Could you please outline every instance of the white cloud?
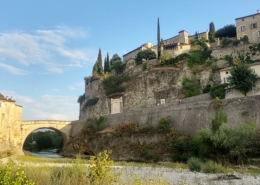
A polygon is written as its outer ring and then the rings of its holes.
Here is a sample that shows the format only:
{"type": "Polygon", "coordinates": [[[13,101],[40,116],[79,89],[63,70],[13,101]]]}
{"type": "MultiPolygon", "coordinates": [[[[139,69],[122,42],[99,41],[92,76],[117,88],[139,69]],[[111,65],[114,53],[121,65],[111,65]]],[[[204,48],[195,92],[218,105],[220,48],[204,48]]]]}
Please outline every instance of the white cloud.
{"type": "Polygon", "coordinates": [[[26,33],[21,31],[15,31],[0,33],[0,60],[5,62],[11,60],[30,67],[31,64],[38,65],[42,65],[47,71],[57,73],[61,73],[69,68],[74,67],[81,67],[85,64],[89,63],[93,63],[96,53],[93,49],[83,48],[76,48],[71,43],[71,41],[86,39],[88,36],[87,32],[81,29],[75,28],[71,28],[64,26],[58,26],[54,29],[36,30],[30,33],[26,33]],[[52,66],[51,68],[48,66],[52,66]]]}
{"type": "Polygon", "coordinates": [[[0,68],[1,68],[10,73],[14,75],[24,75],[27,73],[25,71],[12,66],[7,64],[1,63],[0,64],[0,68]]]}
{"type": "Polygon", "coordinates": [[[33,99],[29,97],[16,94],[15,92],[10,91],[6,91],[0,90],[0,91],[4,96],[13,97],[17,104],[23,106],[23,120],[77,120],[79,114],[78,109],[79,111],[77,100],[78,96],[59,96],[48,94],[42,95],[40,99],[33,99]]]}
{"type": "Polygon", "coordinates": [[[74,90],[80,89],[84,89],[85,85],[85,83],[83,82],[78,82],[80,83],[76,83],[68,87],[69,89],[73,91],[74,90]]]}

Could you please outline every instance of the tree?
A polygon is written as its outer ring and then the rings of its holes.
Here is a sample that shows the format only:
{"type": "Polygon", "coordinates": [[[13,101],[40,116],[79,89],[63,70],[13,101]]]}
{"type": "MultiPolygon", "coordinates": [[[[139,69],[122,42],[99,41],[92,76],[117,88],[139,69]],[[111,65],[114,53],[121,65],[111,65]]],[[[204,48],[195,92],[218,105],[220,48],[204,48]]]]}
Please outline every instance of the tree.
{"type": "Polygon", "coordinates": [[[97,71],[96,72],[100,75],[102,75],[104,71],[103,68],[102,62],[102,58],[101,49],[99,48],[98,56],[97,63],[97,71]]]}
{"type": "Polygon", "coordinates": [[[109,63],[110,63],[107,59],[107,57],[105,57],[104,62],[104,72],[110,72],[109,66],[110,67],[109,63]]]}
{"type": "Polygon", "coordinates": [[[110,62],[111,67],[115,61],[121,61],[121,58],[117,55],[119,54],[114,54],[111,59],[110,62]]]}
{"type": "Polygon", "coordinates": [[[183,78],[182,82],[182,86],[183,92],[185,96],[185,97],[189,97],[194,96],[200,94],[200,85],[196,80],[192,80],[186,77],[184,78],[183,78]]]}
{"type": "Polygon", "coordinates": [[[258,76],[253,69],[250,68],[250,65],[240,62],[238,62],[231,70],[230,85],[232,86],[246,96],[247,92],[251,90],[256,84],[258,76]]]}
{"type": "Polygon", "coordinates": [[[138,52],[136,57],[135,60],[135,61],[137,65],[142,64],[142,61],[145,60],[155,59],[156,57],[156,53],[150,49],[145,49],[147,50],[143,50],[138,52]]]}
{"type": "Polygon", "coordinates": [[[123,63],[121,63],[123,62],[118,60],[114,62],[112,68],[114,71],[115,69],[116,75],[122,74],[125,67],[123,63]]]}
{"type": "Polygon", "coordinates": [[[106,57],[108,65],[108,72],[111,72],[111,66],[109,57],[109,53],[107,51],[107,57],[106,57]]]}
{"type": "Polygon", "coordinates": [[[211,22],[209,26],[209,41],[211,42],[215,42],[215,26],[213,22],[211,22]]]}
{"type": "Polygon", "coordinates": [[[231,24],[232,25],[227,25],[222,28],[218,29],[215,34],[215,36],[220,38],[225,37],[236,37],[236,26],[231,24]]]}
{"type": "Polygon", "coordinates": [[[161,55],[160,58],[161,62],[163,63],[167,60],[171,58],[172,58],[170,53],[166,50],[164,50],[161,55]]]}
{"type": "Polygon", "coordinates": [[[161,54],[161,45],[160,30],[160,24],[159,19],[158,17],[157,31],[157,48],[158,58],[160,58],[161,54]]]}

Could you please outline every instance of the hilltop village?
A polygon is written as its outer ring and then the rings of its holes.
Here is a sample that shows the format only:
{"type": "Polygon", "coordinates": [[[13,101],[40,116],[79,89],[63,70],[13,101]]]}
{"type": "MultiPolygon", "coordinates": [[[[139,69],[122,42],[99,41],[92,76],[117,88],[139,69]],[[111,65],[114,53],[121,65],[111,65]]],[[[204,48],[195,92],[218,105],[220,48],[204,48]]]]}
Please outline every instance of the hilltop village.
{"type": "MultiPolygon", "coordinates": [[[[123,61],[116,53],[110,60],[108,55],[105,57],[104,70],[102,64],[101,51],[99,51],[99,55],[96,63],[93,68],[93,74],[89,77],[85,77],[85,93],[79,97],[80,109],[80,114],[79,119],[84,119],[91,117],[120,113],[127,111],[137,110],[158,105],[192,101],[189,97],[193,97],[197,101],[208,100],[209,97],[203,93],[208,93],[212,87],[225,91],[224,95],[212,95],[222,99],[227,98],[241,97],[245,95],[232,88],[220,85],[229,83],[230,71],[233,64],[240,60],[250,64],[252,69],[259,75],[260,74],[259,55],[260,31],[258,26],[260,23],[260,15],[258,11],[256,14],[246,16],[235,19],[236,25],[228,25],[224,27],[216,32],[213,23],[210,23],[210,29],[204,32],[198,32],[194,35],[189,35],[187,31],[181,30],[177,35],[165,40],[161,39],[160,34],[160,27],[158,18],[158,42],[156,46],[149,42],[123,55],[123,61]],[[190,93],[182,86],[186,84],[183,79],[197,87],[189,90],[194,92],[190,93]]],[[[260,90],[259,81],[248,94],[247,96],[260,94],[260,90]]]]}
{"type": "MultiPolygon", "coordinates": [[[[204,32],[199,32],[190,36],[187,31],[183,30],[176,35],[168,39],[161,40],[159,18],[157,26],[157,45],[148,42],[125,54],[122,59],[116,54],[110,58],[107,53],[103,66],[101,50],[99,50],[97,61],[93,67],[92,75],[84,78],[85,82],[85,93],[78,98],[79,108],[79,120],[71,122],[48,121],[28,122],[21,122],[22,107],[16,104],[13,99],[0,95],[0,113],[1,117],[0,134],[0,152],[12,150],[16,153],[22,153],[23,142],[31,131],[37,128],[50,128],[62,134],[64,143],[61,154],[65,156],[74,156],[79,153],[84,154],[97,154],[101,151],[108,149],[113,151],[111,158],[118,160],[136,160],[140,161],[170,160],[176,138],[181,142],[185,143],[185,147],[195,146],[192,136],[196,135],[201,129],[211,129],[213,120],[221,120],[218,126],[223,122],[233,126],[239,123],[254,120],[256,126],[260,126],[260,114],[258,110],[260,103],[260,82],[258,77],[246,92],[237,89],[230,85],[232,69],[239,64],[246,64],[259,78],[260,74],[260,12],[235,19],[237,25],[227,25],[215,32],[214,23],[210,23],[210,29],[204,32]]],[[[193,153],[186,156],[180,161],[186,161],[193,153]]],[[[225,151],[225,155],[230,156],[230,150],[225,151]]],[[[177,146],[184,147],[184,143],[177,146]]],[[[214,152],[212,156],[218,155],[214,152]]],[[[245,137],[242,133],[240,137],[245,137]]],[[[216,147],[212,151],[217,151],[216,147]]]]}

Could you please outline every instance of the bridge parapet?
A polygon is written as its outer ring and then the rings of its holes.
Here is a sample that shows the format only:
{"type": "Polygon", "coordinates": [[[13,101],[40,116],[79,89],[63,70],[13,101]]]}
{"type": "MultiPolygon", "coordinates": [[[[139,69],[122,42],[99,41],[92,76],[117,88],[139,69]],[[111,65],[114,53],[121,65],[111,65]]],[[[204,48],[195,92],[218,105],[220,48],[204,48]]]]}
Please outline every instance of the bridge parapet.
{"type": "Polygon", "coordinates": [[[67,124],[71,124],[71,121],[67,121],[55,120],[29,120],[27,121],[22,121],[22,125],[38,124],[64,124],[62,125],[67,124]]]}

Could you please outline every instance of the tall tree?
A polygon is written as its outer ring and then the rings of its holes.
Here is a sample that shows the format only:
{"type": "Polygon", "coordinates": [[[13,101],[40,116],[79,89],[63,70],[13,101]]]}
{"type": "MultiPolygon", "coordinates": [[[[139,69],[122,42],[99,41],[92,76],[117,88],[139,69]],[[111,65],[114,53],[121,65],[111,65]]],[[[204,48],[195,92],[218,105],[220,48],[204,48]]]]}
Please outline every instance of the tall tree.
{"type": "Polygon", "coordinates": [[[230,85],[232,86],[239,91],[244,94],[245,97],[247,93],[248,92],[256,85],[256,84],[258,76],[253,69],[250,68],[250,65],[246,64],[242,62],[238,62],[231,70],[230,85]]]}
{"type": "Polygon", "coordinates": [[[160,29],[160,24],[159,19],[158,17],[157,31],[157,48],[158,58],[160,58],[161,54],[161,44],[160,29]]]}
{"type": "Polygon", "coordinates": [[[104,59],[104,72],[108,72],[108,64],[106,56],[104,59]]]}
{"type": "Polygon", "coordinates": [[[108,72],[112,71],[111,70],[111,66],[109,57],[109,53],[107,51],[107,57],[108,69],[109,71],[108,72]]]}
{"type": "Polygon", "coordinates": [[[215,26],[213,22],[211,22],[209,26],[209,41],[211,42],[215,42],[215,34],[216,30],[215,32],[215,26]]]}
{"type": "Polygon", "coordinates": [[[101,49],[99,48],[98,56],[97,63],[97,73],[100,75],[102,75],[104,71],[103,69],[102,58],[101,49]]]}

